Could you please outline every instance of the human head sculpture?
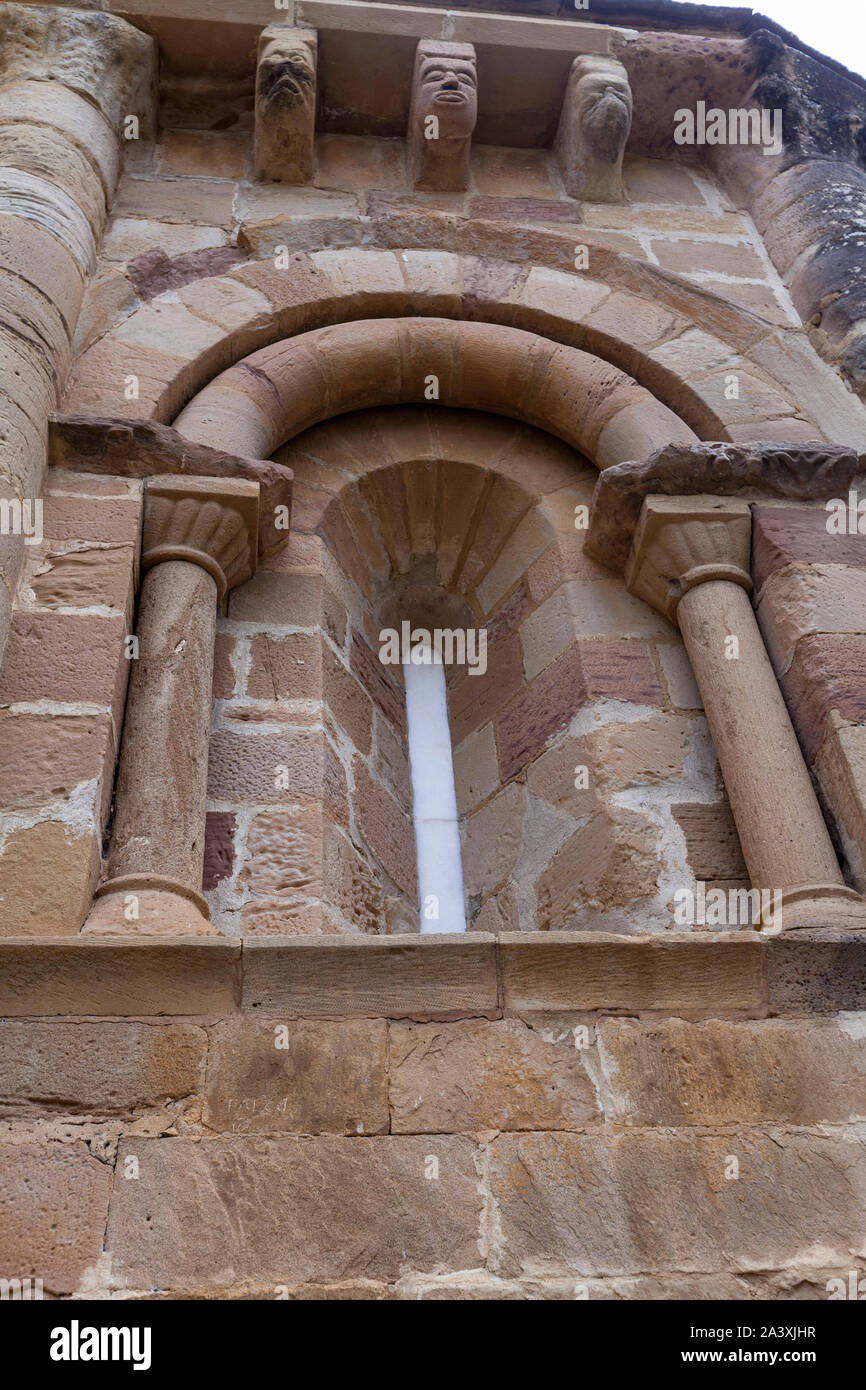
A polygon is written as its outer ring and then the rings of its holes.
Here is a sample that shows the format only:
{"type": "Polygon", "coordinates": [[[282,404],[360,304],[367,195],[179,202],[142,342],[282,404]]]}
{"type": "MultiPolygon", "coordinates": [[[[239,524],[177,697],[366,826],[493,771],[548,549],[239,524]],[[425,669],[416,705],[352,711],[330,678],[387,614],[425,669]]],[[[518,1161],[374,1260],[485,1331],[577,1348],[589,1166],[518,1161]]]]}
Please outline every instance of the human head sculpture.
{"type": "Polygon", "coordinates": [[[458,192],[468,187],[471,140],[477,117],[477,76],[475,51],[472,45],[422,39],[417,46],[413,77],[408,138],[413,183],[417,188],[458,192]]]}
{"type": "Polygon", "coordinates": [[[260,36],[255,97],[255,169],[257,178],[293,183],[307,183],[312,177],[316,105],[316,78],[317,36],[315,31],[296,29],[286,26],[270,26],[260,36]]]}
{"type": "Polygon", "coordinates": [[[632,94],[626,69],[618,60],[596,56],[582,56],[575,59],[569,75],[555,146],[567,191],[570,196],[598,202],[619,202],[623,201],[622,161],[631,126],[632,112],[632,94]]]}

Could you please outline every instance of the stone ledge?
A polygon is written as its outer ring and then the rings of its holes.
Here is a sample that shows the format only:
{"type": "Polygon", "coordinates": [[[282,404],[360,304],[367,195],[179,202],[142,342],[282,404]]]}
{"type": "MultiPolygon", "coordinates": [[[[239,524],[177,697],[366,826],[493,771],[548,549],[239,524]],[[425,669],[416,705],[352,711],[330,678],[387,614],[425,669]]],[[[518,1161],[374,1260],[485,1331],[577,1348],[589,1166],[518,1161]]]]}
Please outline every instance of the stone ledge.
{"type": "Polygon", "coordinates": [[[0,941],[0,1017],[121,1017],[226,1015],[241,1009],[282,1017],[363,1017],[446,1021],[564,1010],[651,1012],[709,1016],[792,1016],[866,1010],[866,934],[805,931],[765,938],[753,932],[627,936],[607,933],[521,933],[372,937],[326,936],[306,938],[157,938],[124,941],[102,938],[7,938],[0,941]]]}
{"type": "Polygon", "coordinates": [[[269,1013],[344,1017],[361,1016],[448,1020],[471,1016],[496,1017],[501,1015],[498,997],[495,936],[470,932],[464,936],[432,934],[353,938],[342,936],[279,940],[275,938],[244,941],[242,1008],[260,1008],[269,1013]]]}
{"type": "Polygon", "coordinates": [[[764,1012],[764,951],[767,944],[752,932],[684,936],[626,936],[611,933],[548,933],[502,933],[498,939],[506,1013],[552,1009],[764,1012]]]}
{"type": "Polygon", "coordinates": [[[240,941],[227,938],[195,938],[122,940],[92,937],[36,939],[19,937],[0,940],[0,1016],[139,1016],[224,1014],[234,1009],[239,999],[240,941]]]}

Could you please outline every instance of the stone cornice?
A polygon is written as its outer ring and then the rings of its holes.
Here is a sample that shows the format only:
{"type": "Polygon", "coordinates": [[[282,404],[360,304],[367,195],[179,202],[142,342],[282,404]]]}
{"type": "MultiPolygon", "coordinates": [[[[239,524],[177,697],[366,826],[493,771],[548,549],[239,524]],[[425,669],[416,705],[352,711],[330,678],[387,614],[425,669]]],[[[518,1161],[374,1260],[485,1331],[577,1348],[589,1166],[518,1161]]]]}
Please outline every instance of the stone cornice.
{"type": "Polygon", "coordinates": [[[586,541],[587,552],[595,559],[620,573],[625,569],[644,499],[649,495],[686,496],[701,494],[755,500],[819,501],[845,496],[859,468],[858,455],[843,447],[828,445],[735,444],[706,442],[696,445],[669,445],[653,453],[644,462],[618,464],[601,472],[595,486],[586,541]]]}
{"type": "Polygon", "coordinates": [[[173,428],[151,421],[75,415],[52,417],[49,429],[49,465],[78,472],[139,478],[169,474],[199,477],[244,479],[260,485],[258,553],[262,559],[286,544],[292,499],[292,470],[276,462],[239,457],[187,439],[173,428]],[[278,515],[277,508],[285,508],[286,512],[278,515]]]}

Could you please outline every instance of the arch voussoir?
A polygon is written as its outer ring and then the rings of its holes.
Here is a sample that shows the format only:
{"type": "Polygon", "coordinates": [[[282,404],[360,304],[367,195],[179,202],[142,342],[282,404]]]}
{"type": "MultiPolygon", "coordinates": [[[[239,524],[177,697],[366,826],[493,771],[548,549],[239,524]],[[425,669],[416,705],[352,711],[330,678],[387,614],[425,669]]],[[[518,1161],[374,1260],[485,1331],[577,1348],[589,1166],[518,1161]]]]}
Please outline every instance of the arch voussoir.
{"type": "Polygon", "coordinates": [[[605,464],[624,461],[672,442],[696,442],[697,436],[678,416],[625,373],[584,351],[555,344],[523,329],[443,319],[407,318],[333,325],[260,350],[217,377],[188,404],[176,421],[177,431],[196,442],[235,450],[252,457],[267,457],[289,439],[325,418],[368,407],[437,401],[444,406],[475,409],[520,419],[548,431],[592,459],[600,452],[605,464]]]}

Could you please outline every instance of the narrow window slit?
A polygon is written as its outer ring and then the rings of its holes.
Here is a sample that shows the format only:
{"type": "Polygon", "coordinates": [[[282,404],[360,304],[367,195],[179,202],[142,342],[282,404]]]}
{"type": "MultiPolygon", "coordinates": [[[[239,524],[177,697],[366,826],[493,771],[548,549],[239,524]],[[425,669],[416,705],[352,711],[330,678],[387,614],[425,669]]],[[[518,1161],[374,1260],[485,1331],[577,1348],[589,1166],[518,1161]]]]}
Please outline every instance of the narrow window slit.
{"type": "Polygon", "coordinates": [[[466,932],[462,860],[444,665],[430,649],[429,659],[418,665],[410,661],[404,664],[410,766],[413,795],[413,816],[416,843],[421,933],[466,932]]]}

